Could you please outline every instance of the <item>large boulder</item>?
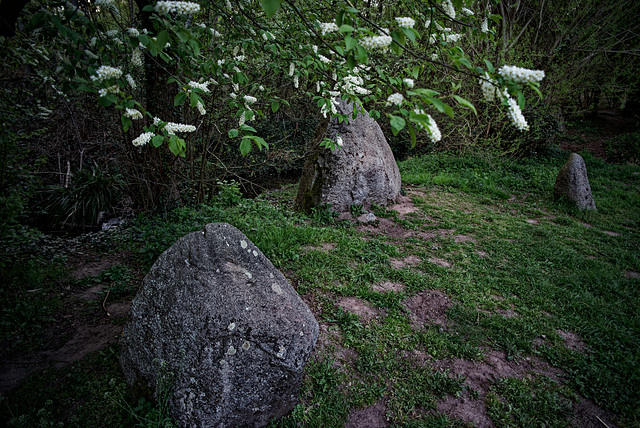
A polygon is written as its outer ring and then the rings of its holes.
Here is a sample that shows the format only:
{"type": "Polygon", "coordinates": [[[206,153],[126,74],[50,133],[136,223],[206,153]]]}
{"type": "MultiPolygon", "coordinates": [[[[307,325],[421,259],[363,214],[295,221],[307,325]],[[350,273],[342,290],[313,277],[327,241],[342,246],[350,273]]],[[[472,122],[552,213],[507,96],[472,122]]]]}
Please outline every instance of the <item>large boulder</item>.
{"type": "Polygon", "coordinates": [[[401,178],[395,159],[379,125],[366,114],[359,113],[355,119],[351,118],[355,105],[339,98],[336,106],[339,113],[349,116],[349,120],[340,123],[337,117],[321,122],[316,131],[310,154],[305,163],[302,174],[295,203],[295,210],[309,212],[312,208],[325,204],[331,204],[332,211],[341,212],[349,211],[351,205],[361,205],[368,209],[372,204],[385,205],[395,201],[400,194],[401,178]],[[325,137],[335,141],[337,136],[342,137],[343,147],[332,150],[322,147],[321,143],[325,137]]]}
{"type": "Polygon", "coordinates": [[[314,347],[318,336],[319,327],[311,312],[287,280],[257,248],[239,230],[225,223],[214,223],[181,239],[161,255],[145,278],[141,289],[133,302],[130,322],[126,325],[121,338],[121,365],[127,380],[136,390],[162,394],[162,385],[171,390],[170,403],[174,420],[182,427],[210,427],[263,426],[270,420],[286,415],[295,406],[303,373],[303,367],[314,347]]]}
{"type": "Polygon", "coordinates": [[[575,153],[572,153],[565,164],[561,169],[557,177],[554,188],[554,199],[561,199],[565,198],[574,203],[580,210],[596,210],[596,206],[593,197],[587,174],[586,164],[581,156],[575,153]]]}

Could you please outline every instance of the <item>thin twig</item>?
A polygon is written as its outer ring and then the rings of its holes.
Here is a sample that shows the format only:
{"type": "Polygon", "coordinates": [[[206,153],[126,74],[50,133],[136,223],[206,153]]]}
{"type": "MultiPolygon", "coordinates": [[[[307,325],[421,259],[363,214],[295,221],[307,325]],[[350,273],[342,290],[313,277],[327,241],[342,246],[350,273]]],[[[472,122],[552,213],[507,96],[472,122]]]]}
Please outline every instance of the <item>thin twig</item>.
{"type": "Polygon", "coordinates": [[[111,315],[106,308],[106,306],[105,305],[107,300],[110,293],[110,290],[107,290],[107,292],[105,298],[102,303],[102,307],[104,311],[105,311],[108,317],[112,316],[111,315]]]}

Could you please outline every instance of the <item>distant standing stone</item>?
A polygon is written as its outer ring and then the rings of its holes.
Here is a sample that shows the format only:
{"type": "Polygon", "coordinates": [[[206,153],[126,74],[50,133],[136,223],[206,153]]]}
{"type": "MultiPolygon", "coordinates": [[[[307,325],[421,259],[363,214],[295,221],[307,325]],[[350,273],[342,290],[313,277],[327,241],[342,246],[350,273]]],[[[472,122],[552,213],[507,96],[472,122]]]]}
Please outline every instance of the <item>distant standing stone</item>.
{"type": "Polygon", "coordinates": [[[348,121],[340,122],[337,117],[321,122],[316,131],[310,154],[305,163],[301,178],[295,203],[295,210],[310,212],[312,208],[325,204],[331,204],[332,211],[341,212],[349,211],[351,205],[360,205],[368,209],[372,204],[385,205],[396,201],[400,193],[401,179],[398,167],[392,152],[380,127],[368,114],[359,113],[355,119],[352,118],[354,105],[342,99],[335,99],[337,111],[348,116],[348,121]],[[339,135],[343,142],[342,147],[331,150],[324,148],[320,145],[325,137],[335,141],[339,135]]]}
{"type": "Polygon", "coordinates": [[[596,210],[596,206],[593,197],[587,174],[586,166],[583,158],[576,153],[572,153],[567,161],[560,171],[557,177],[554,188],[554,196],[556,199],[565,198],[575,203],[578,208],[582,210],[596,210]]]}
{"type": "Polygon", "coordinates": [[[246,236],[229,224],[215,223],[182,238],[160,256],[145,278],[141,289],[133,302],[130,321],[123,331],[121,342],[121,364],[127,381],[139,390],[157,393],[158,378],[170,377],[167,387],[172,391],[170,403],[174,419],[180,427],[229,427],[244,426],[259,427],[290,412],[296,404],[305,364],[317,340],[319,327],[311,312],[287,280],[246,236]]]}

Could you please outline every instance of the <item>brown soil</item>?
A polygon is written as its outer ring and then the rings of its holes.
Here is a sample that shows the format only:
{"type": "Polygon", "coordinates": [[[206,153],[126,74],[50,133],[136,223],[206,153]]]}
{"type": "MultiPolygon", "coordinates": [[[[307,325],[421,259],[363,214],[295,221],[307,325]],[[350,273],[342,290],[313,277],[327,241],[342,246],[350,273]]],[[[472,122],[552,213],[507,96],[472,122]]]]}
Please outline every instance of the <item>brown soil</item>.
{"type": "Polygon", "coordinates": [[[438,290],[426,290],[404,301],[403,304],[409,311],[412,324],[414,328],[421,328],[425,325],[439,325],[445,328],[447,319],[446,313],[451,304],[451,299],[444,293],[438,290]]]}
{"type": "Polygon", "coordinates": [[[365,322],[365,323],[370,321],[374,318],[380,315],[382,311],[378,309],[371,307],[371,305],[365,301],[361,299],[354,297],[344,297],[338,299],[337,303],[340,307],[346,311],[354,314],[358,316],[358,318],[365,322]]]}

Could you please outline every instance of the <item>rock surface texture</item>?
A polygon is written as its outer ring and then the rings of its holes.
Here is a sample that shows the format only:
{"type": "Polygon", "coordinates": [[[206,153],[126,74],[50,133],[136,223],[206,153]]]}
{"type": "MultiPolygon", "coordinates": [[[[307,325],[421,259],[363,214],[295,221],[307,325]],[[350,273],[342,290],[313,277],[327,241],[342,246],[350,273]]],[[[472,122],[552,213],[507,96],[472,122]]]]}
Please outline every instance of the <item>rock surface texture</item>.
{"type": "Polygon", "coordinates": [[[263,426],[271,420],[287,414],[295,406],[305,364],[317,340],[319,327],[311,312],[287,280],[271,263],[239,230],[225,223],[214,223],[184,237],[161,255],[145,278],[141,289],[133,302],[130,321],[124,329],[121,341],[121,364],[127,380],[139,390],[155,391],[158,380],[174,374],[169,383],[172,393],[170,403],[175,421],[182,427],[210,427],[263,426]]]}
{"type": "Polygon", "coordinates": [[[296,210],[308,212],[314,207],[329,203],[333,211],[340,212],[349,211],[351,205],[361,205],[368,209],[373,204],[386,205],[396,200],[400,193],[401,181],[399,170],[390,148],[378,124],[366,114],[359,113],[355,119],[352,118],[353,104],[340,99],[335,101],[338,112],[349,116],[349,120],[341,123],[335,118],[323,121],[316,130],[311,153],[305,163],[297,194],[295,206],[296,210]],[[342,137],[343,147],[332,150],[321,147],[320,143],[326,138],[336,141],[337,136],[342,137]]]}
{"type": "Polygon", "coordinates": [[[554,188],[554,196],[556,199],[565,198],[575,203],[578,208],[582,210],[596,210],[596,206],[593,197],[587,174],[586,166],[583,158],[576,153],[572,153],[565,164],[560,171],[557,177],[554,188]]]}

